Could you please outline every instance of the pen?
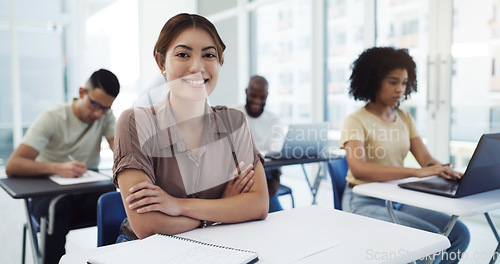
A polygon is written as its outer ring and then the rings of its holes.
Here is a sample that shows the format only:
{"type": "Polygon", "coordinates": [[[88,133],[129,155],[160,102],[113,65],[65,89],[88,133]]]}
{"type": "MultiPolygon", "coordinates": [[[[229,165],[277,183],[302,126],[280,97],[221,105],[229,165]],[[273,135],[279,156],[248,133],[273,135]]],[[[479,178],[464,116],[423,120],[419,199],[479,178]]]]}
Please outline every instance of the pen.
{"type": "MultiPolygon", "coordinates": [[[[68,154],[67,157],[72,161],[76,161],[76,160],[72,155],[68,154]]],[[[87,174],[87,172],[86,172],[81,176],[86,176],[87,174]]]]}

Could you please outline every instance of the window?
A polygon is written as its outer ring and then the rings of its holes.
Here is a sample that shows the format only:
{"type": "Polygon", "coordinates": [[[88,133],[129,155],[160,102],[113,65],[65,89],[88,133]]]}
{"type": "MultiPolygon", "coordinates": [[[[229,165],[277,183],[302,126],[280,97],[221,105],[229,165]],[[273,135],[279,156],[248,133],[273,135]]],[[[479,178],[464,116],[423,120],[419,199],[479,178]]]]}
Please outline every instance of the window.
{"type": "Polygon", "coordinates": [[[273,2],[259,7],[250,13],[250,38],[256,47],[251,52],[251,75],[256,74],[264,76],[269,81],[269,95],[266,108],[280,115],[285,123],[297,123],[311,121],[312,117],[311,109],[312,97],[311,62],[312,52],[310,44],[312,40],[311,35],[312,11],[310,1],[303,0],[273,2]]]}
{"type": "Polygon", "coordinates": [[[325,20],[327,36],[325,36],[326,42],[326,62],[325,91],[327,98],[325,108],[325,120],[329,121],[333,130],[340,130],[344,119],[350,114],[363,105],[363,103],[354,101],[354,99],[348,95],[349,79],[351,71],[350,66],[353,61],[365,49],[365,40],[364,35],[366,18],[364,1],[346,1],[330,0],[325,2],[327,7],[325,20]]]}
{"type": "Polygon", "coordinates": [[[377,46],[392,46],[398,48],[404,48],[408,49],[410,54],[413,58],[417,65],[417,70],[418,92],[410,94],[410,97],[401,104],[401,108],[410,111],[416,122],[419,133],[425,140],[427,129],[426,107],[427,83],[427,78],[426,73],[427,69],[428,39],[428,31],[424,30],[420,30],[419,24],[426,25],[428,17],[428,10],[427,1],[423,0],[401,1],[397,1],[379,0],[377,7],[378,14],[377,27],[377,46]]]}
{"type": "Polygon", "coordinates": [[[455,156],[455,160],[461,161],[463,166],[467,165],[466,161],[470,158],[482,133],[498,132],[500,128],[500,110],[498,106],[500,102],[498,64],[500,57],[499,31],[500,25],[500,19],[497,13],[500,6],[499,1],[485,1],[473,2],[461,0],[454,0],[453,5],[453,26],[451,51],[453,59],[452,69],[453,71],[451,87],[451,103],[454,110],[453,121],[451,128],[450,155],[455,156]]]}
{"type": "MultiPolygon", "coordinates": [[[[115,116],[130,106],[136,97],[139,74],[138,45],[137,0],[90,1],[77,10],[75,1],[67,0],[52,0],[42,1],[24,0],[15,2],[17,9],[16,23],[17,27],[17,44],[19,68],[20,68],[19,81],[20,103],[12,102],[13,73],[11,63],[10,13],[3,11],[8,9],[8,1],[0,1],[0,92],[0,152],[0,165],[4,165],[14,146],[14,131],[20,130],[22,135],[40,112],[56,104],[69,101],[78,94],[78,87],[83,86],[91,73],[100,68],[108,68],[118,76],[122,88],[119,96],[113,105],[115,116]],[[19,107],[21,114],[21,120],[14,120],[12,113],[15,106],[19,107]],[[81,20],[74,19],[80,15],[89,15],[81,20]],[[85,28],[83,33],[75,30],[85,28]]],[[[111,154],[106,142],[104,152],[108,168],[112,162],[111,154]]]]}
{"type": "MultiPolygon", "coordinates": [[[[23,135],[29,125],[36,117],[40,111],[55,104],[65,101],[67,97],[68,74],[67,70],[67,38],[69,25],[68,14],[73,10],[70,1],[52,0],[50,1],[16,1],[17,16],[15,16],[17,28],[16,39],[10,38],[10,14],[6,12],[0,12],[0,61],[0,114],[0,165],[4,165],[14,147],[14,127],[21,128],[23,135]],[[12,78],[11,56],[16,56],[19,67],[19,87],[15,87],[20,94],[20,102],[13,102],[12,93],[14,82],[12,78]],[[16,103],[20,103],[21,120],[14,120],[12,114],[16,103]],[[16,41],[17,56],[11,54],[11,41],[16,41]]],[[[2,10],[9,10],[8,1],[2,1],[1,5],[5,6],[2,10]]]]}
{"type": "Polygon", "coordinates": [[[492,107],[490,110],[490,122],[489,131],[493,133],[497,133],[500,132],[500,107],[492,107]]]}

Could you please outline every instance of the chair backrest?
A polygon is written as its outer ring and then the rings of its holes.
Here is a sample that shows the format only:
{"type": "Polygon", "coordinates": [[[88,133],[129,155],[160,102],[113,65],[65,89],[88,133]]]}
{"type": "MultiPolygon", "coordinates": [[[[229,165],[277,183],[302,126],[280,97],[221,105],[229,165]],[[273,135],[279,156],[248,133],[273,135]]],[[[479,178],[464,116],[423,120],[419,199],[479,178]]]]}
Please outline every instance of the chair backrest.
{"type": "Polygon", "coordinates": [[[347,177],[348,165],[345,157],[341,159],[333,159],[328,162],[328,168],[332,183],[333,191],[334,204],[334,208],[340,210],[342,209],[342,198],[346,183],[345,177],[347,177]]]}
{"type": "Polygon", "coordinates": [[[120,192],[116,191],[112,191],[101,195],[98,201],[97,208],[97,223],[98,241],[97,245],[98,247],[115,243],[120,231],[120,227],[122,222],[126,217],[125,209],[124,208],[121,197],[120,192]]]}

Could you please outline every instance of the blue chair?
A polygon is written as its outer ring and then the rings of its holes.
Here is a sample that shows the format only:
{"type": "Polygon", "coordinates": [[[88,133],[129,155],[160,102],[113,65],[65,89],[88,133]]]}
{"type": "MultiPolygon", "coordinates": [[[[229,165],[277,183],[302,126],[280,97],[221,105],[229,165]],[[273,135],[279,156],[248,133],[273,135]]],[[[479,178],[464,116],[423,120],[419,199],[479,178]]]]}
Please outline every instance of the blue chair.
{"type": "Polygon", "coordinates": [[[293,195],[292,190],[290,187],[280,184],[280,185],[277,191],[276,195],[279,196],[286,195],[290,195],[291,198],[292,208],[295,208],[294,203],[294,199],[293,195]]]}
{"type": "Polygon", "coordinates": [[[120,227],[122,222],[126,217],[125,210],[122,201],[120,192],[115,191],[102,194],[98,200],[97,209],[97,232],[98,238],[97,247],[113,244],[115,243],[120,231],[120,227]]]}
{"type": "Polygon", "coordinates": [[[345,178],[347,174],[348,169],[348,165],[345,157],[341,159],[333,159],[328,162],[328,168],[332,183],[333,190],[334,206],[335,209],[342,210],[342,197],[346,186],[346,182],[345,178]]]}

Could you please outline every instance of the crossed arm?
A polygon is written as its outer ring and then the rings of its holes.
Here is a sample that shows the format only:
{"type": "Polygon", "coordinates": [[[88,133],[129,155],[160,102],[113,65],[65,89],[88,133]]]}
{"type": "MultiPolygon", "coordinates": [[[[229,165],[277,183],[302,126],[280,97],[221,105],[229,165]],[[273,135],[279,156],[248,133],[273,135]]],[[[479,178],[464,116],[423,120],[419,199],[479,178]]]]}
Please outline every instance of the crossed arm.
{"type": "Polygon", "coordinates": [[[350,169],[354,177],[360,180],[369,181],[387,181],[401,179],[411,177],[424,177],[434,175],[439,175],[444,178],[451,179],[456,179],[461,178],[463,174],[456,172],[453,168],[448,165],[441,165],[441,163],[431,156],[431,155],[423,143],[420,137],[410,139],[410,150],[418,162],[421,166],[421,168],[412,168],[389,166],[367,162],[365,158],[365,147],[363,142],[356,140],[349,141],[345,143],[344,147],[346,151],[346,158],[350,169]]]}
{"type": "Polygon", "coordinates": [[[229,182],[221,199],[175,198],[164,191],[158,186],[154,185],[146,174],[142,170],[128,169],[124,170],[117,175],[118,184],[120,188],[123,202],[129,221],[134,232],[141,239],[156,233],[169,234],[175,234],[191,230],[198,227],[201,220],[212,222],[234,223],[267,218],[268,208],[268,195],[263,164],[259,161],[255,167],[249,166],[233,181],[229,182]]]}

